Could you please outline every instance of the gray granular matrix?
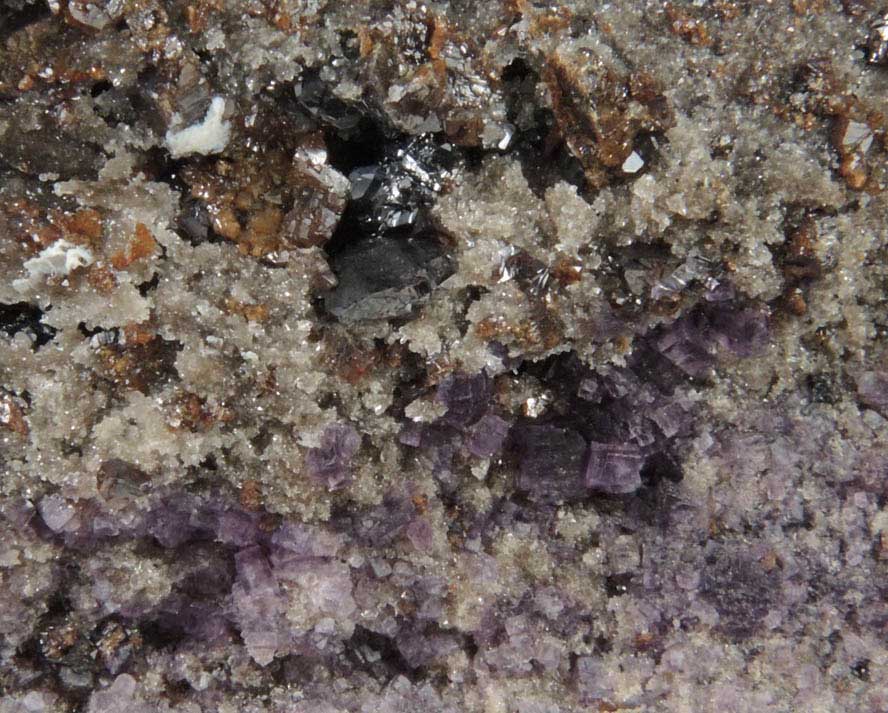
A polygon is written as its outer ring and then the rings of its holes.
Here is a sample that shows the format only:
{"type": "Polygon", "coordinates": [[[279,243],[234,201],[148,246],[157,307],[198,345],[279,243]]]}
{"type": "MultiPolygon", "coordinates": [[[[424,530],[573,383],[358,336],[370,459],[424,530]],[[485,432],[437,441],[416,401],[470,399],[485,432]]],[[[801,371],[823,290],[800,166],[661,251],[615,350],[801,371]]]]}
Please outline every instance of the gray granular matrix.
{"type": "Polygon", "coordinates": [[[567,0],[549,3],[526,0],[0,0],[0,713],[886,713],[888,706],[888,9],[874,0],[567,0]]]}

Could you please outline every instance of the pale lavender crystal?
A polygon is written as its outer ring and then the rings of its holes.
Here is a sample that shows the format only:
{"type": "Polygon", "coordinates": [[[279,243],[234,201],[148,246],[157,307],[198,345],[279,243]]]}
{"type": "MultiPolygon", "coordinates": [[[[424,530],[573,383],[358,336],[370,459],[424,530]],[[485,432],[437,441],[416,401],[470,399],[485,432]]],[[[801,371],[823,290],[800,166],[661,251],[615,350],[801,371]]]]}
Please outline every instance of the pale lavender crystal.
{"type": "Polygon", "coordinates": [[[341,537],[333,533],[301,523],[289,522],[281,526],[272,537],[271,559],[275,569],[290,561],[308,560],[335,557],[342,545],[341,537]]]}
{"type": "Polygon", "coordinates": [[[690,323],[689,318],[681,320],[659,337],[656,342],[656,347],[661,354],[689,376],[697,378],[706,376],[710,371],[714,363],[711,344],[705,331],[690,323]]]}
{"type": "Polygon", "coordinates": [[[857,381],[857,391],[859,399],[863,405],[878,412],[888,419],[888,372],[882,371],[870,371],[861,374],[857,381]]]}
{"type": "Polygon", "coordinates": [[[630,444],[615,444],[591,442],[589,446],[585,474],[585,483],[588,488],[610,494],[630,494],[642,486],[640,474],[643,463],[642,455],[637,447],[630,444]]]}
{"type": "Polygon", "coordinates": [[[76,514],[75,508],[62,497],[57,495],[52,495],[42,498],[38,506],[38,509],[43,520],[47,526],[54,532],[62,532],[69,525],[76,514]]]}
{"type": "Polygon", "coordinates": [[[751,307],[738,310],[716,311],[710,318],[717,343],[739,357],[749,357],[762,352],[768,342],[769,336],[768,316],[762,311],[751,307]]]}
{"type": "Polygon", "coordinates": [[[453,459],[457,451],[456,445],[446,443],[436,447],[431,450],[432,458],[432,474],[442,482],[448,482],[452,481],[452,471],[453,459]]]}
{"type": "Polygon", "coordinates": [[[243,511],[233,510],[226,510],[219,514],[216,530],[218,539],[224,543],[242,547],[256,542],[261,534],[258,525],[258,518],[254,515],[243,511]]]}
{"type": "Polygon", "coordinates": [[[406,533],[407,537],[415,549],[421,552],[427,552],[432,549],[433,541],[433,531],[431,526],[427,519],[419,517],[409,523],[406,529],[406,533]]]}
{"type": "Polygon", "coordinates": [[[123,711],[143,711],[144,707],[134,700],[137,686],[135,679],[128,674],[122,674],[116,678],[108,688],[96,692],[91,696],[88,709],[89,713],[119,713],[123,711]]]}
{"type": "Polygon", "coordinates": [[[358,529],[362,540],[375,547],[386,545],[393,541],[402,534],[407,526],[413,519],[416,513],[416,508],[409,498],[393,496],[385,497],[381,504],[373,508],[363,517],[358,520],[359,524],[358,529]]]}
{"type": "Polygon", "coordinates": [[[306,607],[305,613],[336,618],[342,622],[354,612],[356,605],[352,595],[353,586],[348,565],[338,561],[298,561],[292,560],[283,567],[275,567],[275,574],[286,587],[291,588],[295,586],[303,588],[306,607]]]}
{"type": "Polygon", "coordinates": [[[612,694],[612,687],[608,685],[608,674],[606,666],[602,659],[591,656],[582,656],[577,659],[575,673],[577,690],[581,701],[588,703],[595,700],[606,699],[612,694]]]}
{"type": "Polygon", "coordinates": [[[319,483],[330,489],[337,489],[348,483],[352,477],[351,466],[351,461],[360,448],[361,438],[357,431],[349,424],[330,424],[325,430],[322,436],[320,447],[310,449],[306,457],[306,466],[311,477],[319,483]]]}
{"type": "Polygon", "coordinates": [[[11,706],[8,710],[12,713],[50,713],[58,709],[55,704],[57,697],[54,693],[33,691],[23,696],[17,704],[13,699],[7,699],[6,704],[11,706]]]}
{"type": "Polygon", "coordinates": [[[438,621],[444,618],[447,606],[446,602],[450,589],[450,581],[446,578],[432,575],[419,577],[414,580],[412,587],[419,605],[416,615],[418,620],[429,621],[438,621]]]}
{"type": "Polygon", "coordinates": [[[605,366],[598,371],[602,378],[600,385],[605,395],[614,399],[619,399],[624,397],[631,393],[636,393],[639,389],[639,379],[629,370],[605,366]]]}
{"type": "Polygon", "coordinates": [[[184,510],[173,506],[163,506],[153,513],[148,528],[149,533],[156,538],[163,547],[170,548],[176,547],[190,539],[194,532],[191,522],[190,514],[184,510]]]}
{"type": "Polygon", "coordinates": [[[279,620],[284,610],[284,605],[278,584],[272,572],[271,568],[260,547],[254,546],[239,552],[235,558],[237,580],[232,590],[235,617],[239,625],[241,634],[250,655],[257,663],[263,666],[271,662],[282,644],[279,629],[279,620]]]}
{"type": "Polygon", "coordinates": [[[277,588],[269,563],[259,546],[252,546],[238,552],[235,556],[235,560],[238,582],[254,593],[263,593],[277,588]]]}
{"type": "Polygon", "coordinates": [[[668,438],[672,438],[680,432],[686,430],[691,418],[687,411],[679,405],[675,403],[668,403],[660,407],[653,409],[649,414],[650,418],[656,423],[663,435],[668,438]]]}
{"type": "MultiPolygon", "coordinates": [[[[208,599],[196,601],[183,596],[173,595],[165,600],[159,610],[155,610],[151,615],[153,622],[170,631],[180,630],[205,645],[221,645],[229,642],[231,638],[230,621],[217,601],[208,599]]],[[[114,660],[108,662],[117,665],[114,660]]]]}
{"type": "Polygon", "coordinates": [[[564,656],[564,645],[543,633],[530,618],[523,614],[518,614],[505,619],[502,625],[502,631],[498,632],[495,638],[499,645],[487,648],[483,655],[483,659],[486,664],[503,675],[512,676],[522,676],[530,674],[536,669],[540,668],[550,671],[557,670],[564,656]]]}
{"type": "Polygon", "coordinates": [[[636,412],[632,417],[626,419],[628,436],[630,441],[634,444],[642,448],[646,448],[652,446],[655,442],[659,434],[659,432],[654,422],[647,418],[642,417],[636,412]]]}
{"type": "Polygon", "coordinates": [[[396,641],[397,647],[408,666],[414,669],[427,666],[434,661],[443,659],[460,648],[459,640],[453,634],[434,631],[425,633],[415,630],[409,630],[398,634],[396,641]]]}
{"type": "Polygon", "coordinates": [[[445,422],[458,427],[466,427],[478,420],[488,408],[490,399],[492,395],[492,382],[485,372],[474,375],[458,374],[448,375],[438,386],[436,399],[447,407],[447,412],[443,418],[445,422]]]}
{"type": "Polygon", "coordinates": [[[495,414],[487,414],[476,423],[466,441],[466,449],[473,455],[480,458],[488,458],[497,454],[501,451],[510,427],[509,423],[495,414]]]}

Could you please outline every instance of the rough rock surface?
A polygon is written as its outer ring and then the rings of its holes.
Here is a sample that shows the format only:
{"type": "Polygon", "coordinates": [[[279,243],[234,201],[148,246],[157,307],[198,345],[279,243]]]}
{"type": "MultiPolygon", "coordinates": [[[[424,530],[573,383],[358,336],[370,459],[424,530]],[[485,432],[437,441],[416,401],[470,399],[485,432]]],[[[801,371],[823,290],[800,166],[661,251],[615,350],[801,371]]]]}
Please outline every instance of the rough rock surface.
{"type": "Polygon", "coordinates": [[[0,713],[342,713],[817,712],[888,711],[888,24],[872,0],[390,1],[256,0],[0,0],[0,713]]]}

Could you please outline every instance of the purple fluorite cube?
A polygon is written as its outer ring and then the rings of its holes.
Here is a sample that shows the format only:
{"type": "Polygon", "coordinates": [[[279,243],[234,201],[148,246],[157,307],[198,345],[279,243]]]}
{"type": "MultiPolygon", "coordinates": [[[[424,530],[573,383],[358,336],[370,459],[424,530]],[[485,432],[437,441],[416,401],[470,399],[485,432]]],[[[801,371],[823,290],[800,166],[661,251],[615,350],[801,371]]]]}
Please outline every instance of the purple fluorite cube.
{"type": "Polygon", "coordinates": [[[498,454],[501,450],[509,431],[510,426],[508,422],[493,413],[484,416],[475,424],[466,442],[466,447],[471,455],[481,458],[488,458],[498,454]]]}
{"type": "Polygon", "coordinates": [[[520,461],[517,483],[519,489],[526,491],[535,501],[556,502],[581,497],[584,493],[582,478],[583,459],[586,443],[582,436],[574,430],[553,425],[524,425],[517,428],[514,438],[520,461]]]}
{"type": "Polygon", "coordinates": [[[332,490],[344,486],[351,478],[351,461],[359,449],[361,441],[360,436],[350,424],[330,424],[325,430],[321,439],[320,447],[310,449],[306,457],[306,464],[309,474],[314,480],[332,490]]]}
{"type": "Polygon", "coordinates": [[[480,418],[488,407],[492,392],[492,382],[485,372],[473,375],[459,374],[450,374],[438,384],[436,399],[447,407],[447,412],[443,418],[446,423],[462,428],[469,426],[480,418]]]}
{"type": "Polygon", "coordinates": [[[768,317],[764,311],[754,308],[742,308],[744,309],[717,311],[711,315],[710,319],[715,338],[719,345],[728,350],[739,357],[749,357],[760,353],[766,348],[769,338],[769,330],[768,317]]]}
{"type": "Polygon", "coordinates": [[[860,375],[857,380],[857,391],[860,402],[865,406],[878,412],[888,418],[888,372],[882,371],[869,371],[860,375]]]}
{"type": "Polygon", "coordinates": [[[615,444],[591,442],[589,446],[584,481],[588,488],[610,494],[625,494],[635,492],[642,484],[640,475],[644,459],[639,449],[631,444],[615,444]]]}

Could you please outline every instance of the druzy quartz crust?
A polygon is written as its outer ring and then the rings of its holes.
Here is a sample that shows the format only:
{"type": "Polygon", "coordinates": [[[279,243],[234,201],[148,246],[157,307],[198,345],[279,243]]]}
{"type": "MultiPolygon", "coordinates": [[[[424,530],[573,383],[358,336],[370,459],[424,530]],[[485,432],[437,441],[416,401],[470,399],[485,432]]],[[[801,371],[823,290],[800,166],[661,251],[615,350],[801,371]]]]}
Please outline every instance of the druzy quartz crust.
{"type": "Polygon", "coordinates": [[[462,2],[279,0],[0,0],[0,713],[459,713],[887,711],[888,707],[888,139],[886,10],[870,0],[462,2]]]}

